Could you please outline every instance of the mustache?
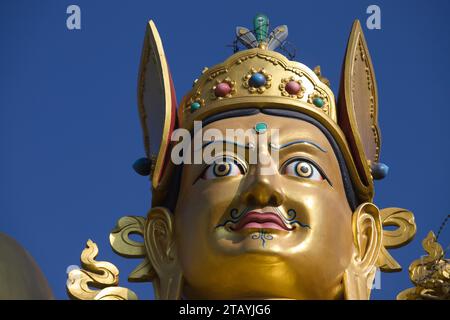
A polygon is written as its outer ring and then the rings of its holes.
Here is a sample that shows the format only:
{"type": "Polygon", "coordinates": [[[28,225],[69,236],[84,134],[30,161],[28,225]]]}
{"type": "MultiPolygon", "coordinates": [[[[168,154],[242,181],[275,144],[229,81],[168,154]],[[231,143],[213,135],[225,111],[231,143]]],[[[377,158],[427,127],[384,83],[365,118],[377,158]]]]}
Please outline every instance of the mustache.
{"type": "Polygon", "coordinates": [[[275,211],[284,219],[285,219],[285,222],[290,225],[297,224],[304,228],[312,229],[311,228],[308,224],[305,224],[296,219],[297,217],[297,213],[294,208],[293,210],[292,208],[287,210],[287,217],[285,217],[285,216],[281,210],[277,207],[274,207],[275,211]]]}
{"type": "MultiPolygon", "coordinates": [[[[297,212],[292,208],[287,210],[287,212],[285,213],[277,207],[270,208],[289,226],[294,227],[294,225],[298,225],[303,228],[311,229],[310,225],[303,223],[297,219],[297,212]]],[[[238,224],[241,219],[247,214],[252,211],[247,207],[240,211],[236,208],[232,208],[230,211],[230,218],[223,223],[217,225],[216,228],[225,226],[229,224],[238,224]]]]}

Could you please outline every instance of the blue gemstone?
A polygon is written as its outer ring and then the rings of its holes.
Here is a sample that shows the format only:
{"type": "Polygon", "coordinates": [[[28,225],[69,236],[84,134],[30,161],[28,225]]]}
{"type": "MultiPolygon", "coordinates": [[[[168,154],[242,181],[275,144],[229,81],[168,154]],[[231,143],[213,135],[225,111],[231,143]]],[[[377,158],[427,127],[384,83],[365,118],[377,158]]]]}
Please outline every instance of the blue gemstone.
{"type": "Polygon", "coordinates": [[[371,167],[371,171],[373,179],[378,180],[380,180],[386,177],[389,171],[389,167],[386,164],[378,162],[379,163],[372,163],[371,167]]]}
{"type": "Polygon", "coordinates": [[[147,158],[143,157],[145,158],[141,158],[135,161],[133,165],[133,168],[139,175],[146,176],[150,175],[151,171],[151,161],[147,158]]]}
{"type": "Polygon", "coordinates": [[[265,85],[267,81],[266,77],[261,73],[254,73],[249,80],[249,85],[252,87],[258,88],[265,85]]]}

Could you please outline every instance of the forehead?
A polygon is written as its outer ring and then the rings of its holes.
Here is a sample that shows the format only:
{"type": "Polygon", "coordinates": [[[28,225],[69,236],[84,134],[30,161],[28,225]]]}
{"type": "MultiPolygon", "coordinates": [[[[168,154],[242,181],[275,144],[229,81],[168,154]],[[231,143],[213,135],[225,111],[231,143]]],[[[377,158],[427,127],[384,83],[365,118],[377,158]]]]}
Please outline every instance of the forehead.
{"type": "Polygon", "coordinates": [[[293,118],[258,113],[254,115],[250,115],[221,119],[210,123],[203,128],[204,130],[213,129],[217,129],[225,136],[227,130],[239,129],[245,131],[250,129],[256,137],[257,134],[254,129],[257,124],[263,124],[267,125],[267,129],[270,137],[271,130],[278,130],[279,142],[282,144],[288,142],[293,139],[300,139],[309,140],[318,144],[324,147],[328,150],[331,150],[331,146],[328,140],[321,130],[314,125],[304,120],[293,118]]]}

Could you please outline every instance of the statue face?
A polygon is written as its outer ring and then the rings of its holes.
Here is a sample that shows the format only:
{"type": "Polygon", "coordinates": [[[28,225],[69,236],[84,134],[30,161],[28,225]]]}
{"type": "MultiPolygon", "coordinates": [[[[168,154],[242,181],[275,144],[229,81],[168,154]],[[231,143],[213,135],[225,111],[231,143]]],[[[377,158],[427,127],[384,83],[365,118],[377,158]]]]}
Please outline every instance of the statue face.
{"type": "Polygon", "coordinates": [[[258,144],[259,155],[266,157],[265,163],[249,164],[249,159],[240,152],[227,151],[218,155],[214,165],[198,164],[184,165],[175,215],[175,233],[177,249],[184,279],[183,294],[188,298],[269,298],[330,299],[339,297],[342,293],[342,276],[350,261],[353,250],[351,218],[352,212],[348,204],[337,158],[325,135],[315,126],[302,120],[262,114],[217,120],[204,127],[204,131],[211,128],[219,129],[225,137],[225,129],[253,129],[258,122],[267,124],[265,143],[258,144]],[[267,145],[272,140],[270,129],[279,129],[278,162],[267,145]],[[263,169],[273,168],[271,175],[263,169]]]}

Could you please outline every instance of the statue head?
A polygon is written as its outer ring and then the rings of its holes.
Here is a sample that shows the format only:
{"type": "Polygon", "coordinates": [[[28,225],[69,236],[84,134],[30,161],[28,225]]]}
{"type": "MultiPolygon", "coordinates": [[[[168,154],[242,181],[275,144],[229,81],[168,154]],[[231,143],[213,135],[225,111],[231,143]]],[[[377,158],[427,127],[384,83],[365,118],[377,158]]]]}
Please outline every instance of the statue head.
{"type": "Polygon", "coordinates": [[[255,19],[254,33],[243,27],[236,29],[237,40],[247,48],[235,53],[224,62],[204,71],[177,108],[173,85],[159,34],[153,22],[149,22],[143,48],[139,81],[139,105],[147,158],[134,164],[137,171],[151,175],[152,206],[146,219],[123,218],[111,236],[111,243],[116,252],[128,257],[145,257],[144,262],[131,277],[135,281],[153,280],[156,297],[163,299],[244,299],[248,298],[335,299],[368,299],[377,267],[384,271],[397,271],[401,268],[385,249],[402,245],[411,240],[415,232],[414,218],[410,212],[398,208],[380,209],[373,203],[375,179],[384,178],[388,167],[380,162],[380,134],[377,121],[378,105],[376,82],[370,55],[359,22],[354,23],[346,51],[339,97],[336,102],[327,79],[323,78],[319,68],[312,70],[303,64],[290,60],[274,49],[286,40],[287,26],[277,27],[269,34],[267,17],[260,15],[255,19]],[[141,233],[145,242],[139,250],[134,250],[138,245],[127,237],[131,233],[141,233]],[[396,225],[398,230],[382,230],[386,225],[396,225]]]}

